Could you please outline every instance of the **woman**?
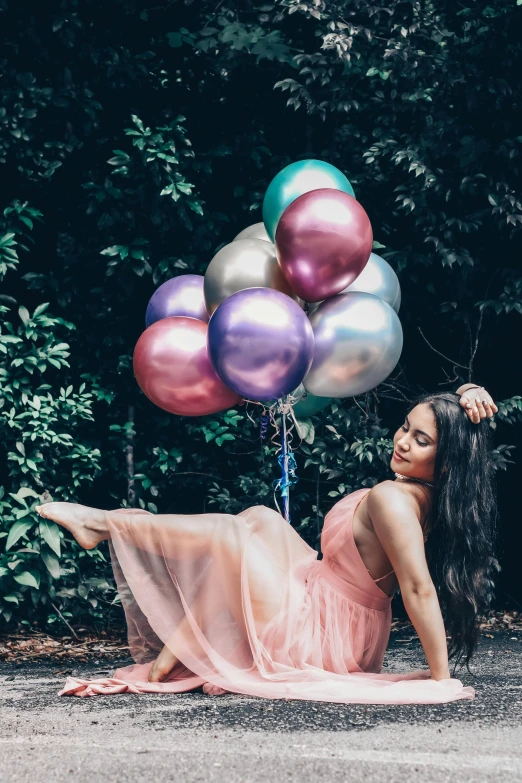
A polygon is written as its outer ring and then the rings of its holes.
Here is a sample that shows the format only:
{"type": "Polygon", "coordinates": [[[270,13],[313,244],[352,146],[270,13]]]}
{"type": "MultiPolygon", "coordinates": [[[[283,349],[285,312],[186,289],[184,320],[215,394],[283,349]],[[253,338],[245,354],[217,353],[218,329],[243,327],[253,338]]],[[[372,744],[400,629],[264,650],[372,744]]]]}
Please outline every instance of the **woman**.
{"type": "Polygon", "coordinates": [[[446,633],[450,632],[449,654],[468,663],[476,643],[476,620],[489,601],[493,504],[487,426],[480,421],[498,410],[485,390],[468,383],[455,393],[427,395],[411,408],[395,437],[391,467],[397,479],[354,492],[337,503],[326,517],[322,538],[322,560],[276,512],[264,507],[252,507],[238,515],[155,515],[123,509],[108,512],[68,503],[50,503],[37,508],[39,514],[66,527],[86,549],[108,539],[114,572],[127,620],[130,649],[136,664],[116,671],[114,678],[89,681],[69,678],[62,693],[82,695],[128,691],[182,692],[203,685],[206,693],[234,692],[274,698],[293,698],[350,703],[434,703],[474,697],[473,689],[450,677],[446,633]],[[429,671],[379,675],[390,632],[392,595],[399,587],[408,613],[424,648],[429,671]]]}

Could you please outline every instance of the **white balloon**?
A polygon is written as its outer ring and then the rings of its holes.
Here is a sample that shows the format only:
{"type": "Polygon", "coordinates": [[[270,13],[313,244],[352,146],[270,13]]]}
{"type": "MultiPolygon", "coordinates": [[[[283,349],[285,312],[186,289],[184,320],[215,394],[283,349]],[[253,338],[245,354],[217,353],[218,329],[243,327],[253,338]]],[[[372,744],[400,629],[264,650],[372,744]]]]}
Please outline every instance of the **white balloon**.
{"type": "Polygon", "coordinates": [[[271,244],[273,244],[266,230],[263,221],[252,225],[244,229],[235,237],[233,241],[245,239],[258,239],[269,242],[271,244]]]}
{"type": "Polygon", "coordinates": [[[277,262],[274,246],[270,243],[257,239],[240,239],[225,246],[215,255],[207,268],[204,278],[204,295],[207,310],[210,316],[223,301],[233,294],[244,289],[262,287],[275,289],[293,298],[293,293],[277,262]]]}

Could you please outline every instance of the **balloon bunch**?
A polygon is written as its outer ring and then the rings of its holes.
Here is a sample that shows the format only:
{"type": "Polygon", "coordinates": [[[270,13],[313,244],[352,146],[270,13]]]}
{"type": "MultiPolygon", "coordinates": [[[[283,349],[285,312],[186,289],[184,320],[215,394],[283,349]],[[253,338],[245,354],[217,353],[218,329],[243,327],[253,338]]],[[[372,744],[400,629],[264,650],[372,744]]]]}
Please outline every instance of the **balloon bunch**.
{"type": "MultiPolygon", "coordinates": [[[[284,426],[290,403],[297,417],[311,416],[327,405],[331,398],[357,395],[375,387],[392,372],[402,351],[402,330],[397,313],[400,303],[400,287],[395,273],[383,259],[371,252],[373,240],[371,223],[345,175],[329,163],[306,159],[287,166],[270,183],[263,202],[263,222],[246,228],[213,257],[204,275],[181,275],[162,284],[150,299],[146,315],[146,330],[139,339],[134,354],[134,370],[139,386],[154,404],[174,414],[195,416],[213,413],[235,405],[244,398],[278,409],[284,426]]],[[[286,438],[282,437],[283,477],[280,483],[288,498],[289,477],[286,438]]]]}

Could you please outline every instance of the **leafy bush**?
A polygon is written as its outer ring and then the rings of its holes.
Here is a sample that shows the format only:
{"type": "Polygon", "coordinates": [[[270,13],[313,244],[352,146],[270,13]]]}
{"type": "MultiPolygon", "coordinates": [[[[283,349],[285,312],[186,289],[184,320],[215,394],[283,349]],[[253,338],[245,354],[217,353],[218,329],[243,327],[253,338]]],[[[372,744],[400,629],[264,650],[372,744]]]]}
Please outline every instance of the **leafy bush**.
{"type": "MultiPolygon", "coordinates": [[[[74,500],[85,482],[91,481],[100,469],[100,450],[92,445],[85,422],[93,422],[94,395],[83,382],[76,392],[70,384],[66,389],[58,385],[64,368],[68,368],[69,346],[61,336],[74,329],[73,324],[49,314],[47,302],[35,308],[32,314],[23,306],[19,306],[15,321],[8,306],[1,305],[2,321],[0,332],[0,458],[5,469],[0,484],[0,507],[2,514],[2,527],[0,534],[5,549],[0,555],[0,609],[4,621],[9,622],[14,616],[23,623],[43,612],[52,624],[61,615],[56,603],[62,606],[62,619],[74,614],[68,610],[71,603],[81,605],[88,594],[89,576],[93,569],[87,561],[99,564],[107,562],[101,551],[85,552],[63,535],[63,531],[53,523],[38,517],[34,510],[35,505],[51,498],[51,493],[68,500],[74,500]]],[[[16,230],[7,231],[0,240],[0,247],[9,249],[0,279],[18,264],[16,230]]],[[[32,220],[42,215],[27,204],[3,210],[7,223],[15,214],[18,221],[32,230],[32,220]]],[[[98,600],[91,595],[88,608],[97,608],[98,600]]],[[[100,581],[95,579],[95,586],[100,589],[100,581]]]]}

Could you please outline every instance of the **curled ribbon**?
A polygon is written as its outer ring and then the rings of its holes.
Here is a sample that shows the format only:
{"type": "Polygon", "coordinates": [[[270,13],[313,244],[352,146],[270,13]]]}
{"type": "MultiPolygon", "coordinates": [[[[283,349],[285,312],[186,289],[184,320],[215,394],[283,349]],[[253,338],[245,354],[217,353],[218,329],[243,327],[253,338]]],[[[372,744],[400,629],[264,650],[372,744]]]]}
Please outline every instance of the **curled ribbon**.
{"type": "MultiPolygon", "coordinates": [[[[274,498],[277,509],[281,512],[275,493],[280,492],[283,503],[283,517],[290,523],[289,496],[290,487],[299,480],[296,474],[297,467],[292,445],[292,435],[297,423],[293,411],[293,407],[300,397],[287,394],[286,398],[282,398],[273,403],[267,408],[263,404],[256,401],[246,400],[246,402],[264,406],[260,419],[260,439],[262,443],[267,440],[269,423],[273,426],[275,432],[270,438],[270,442],[275,446],[279,465],[281,469],[281,477],[273,482],[274,498]],[[276,442],[280,435],[280,445],[276,442]],[[287,417],[291,419],[288,427],[287,417]],[[280,421],[279,425],[277,414],[279,413],[280,421]]],[[[247,410],[248,419],[254,421],[247,410]]]]}
{"type": "Polygon", "coordinates": [[[260,437],[261,441],[265,442],[267,435],[267,431],[270,419],[269,415],[265,412],[261,415],[260,424],[260,437]]]}

